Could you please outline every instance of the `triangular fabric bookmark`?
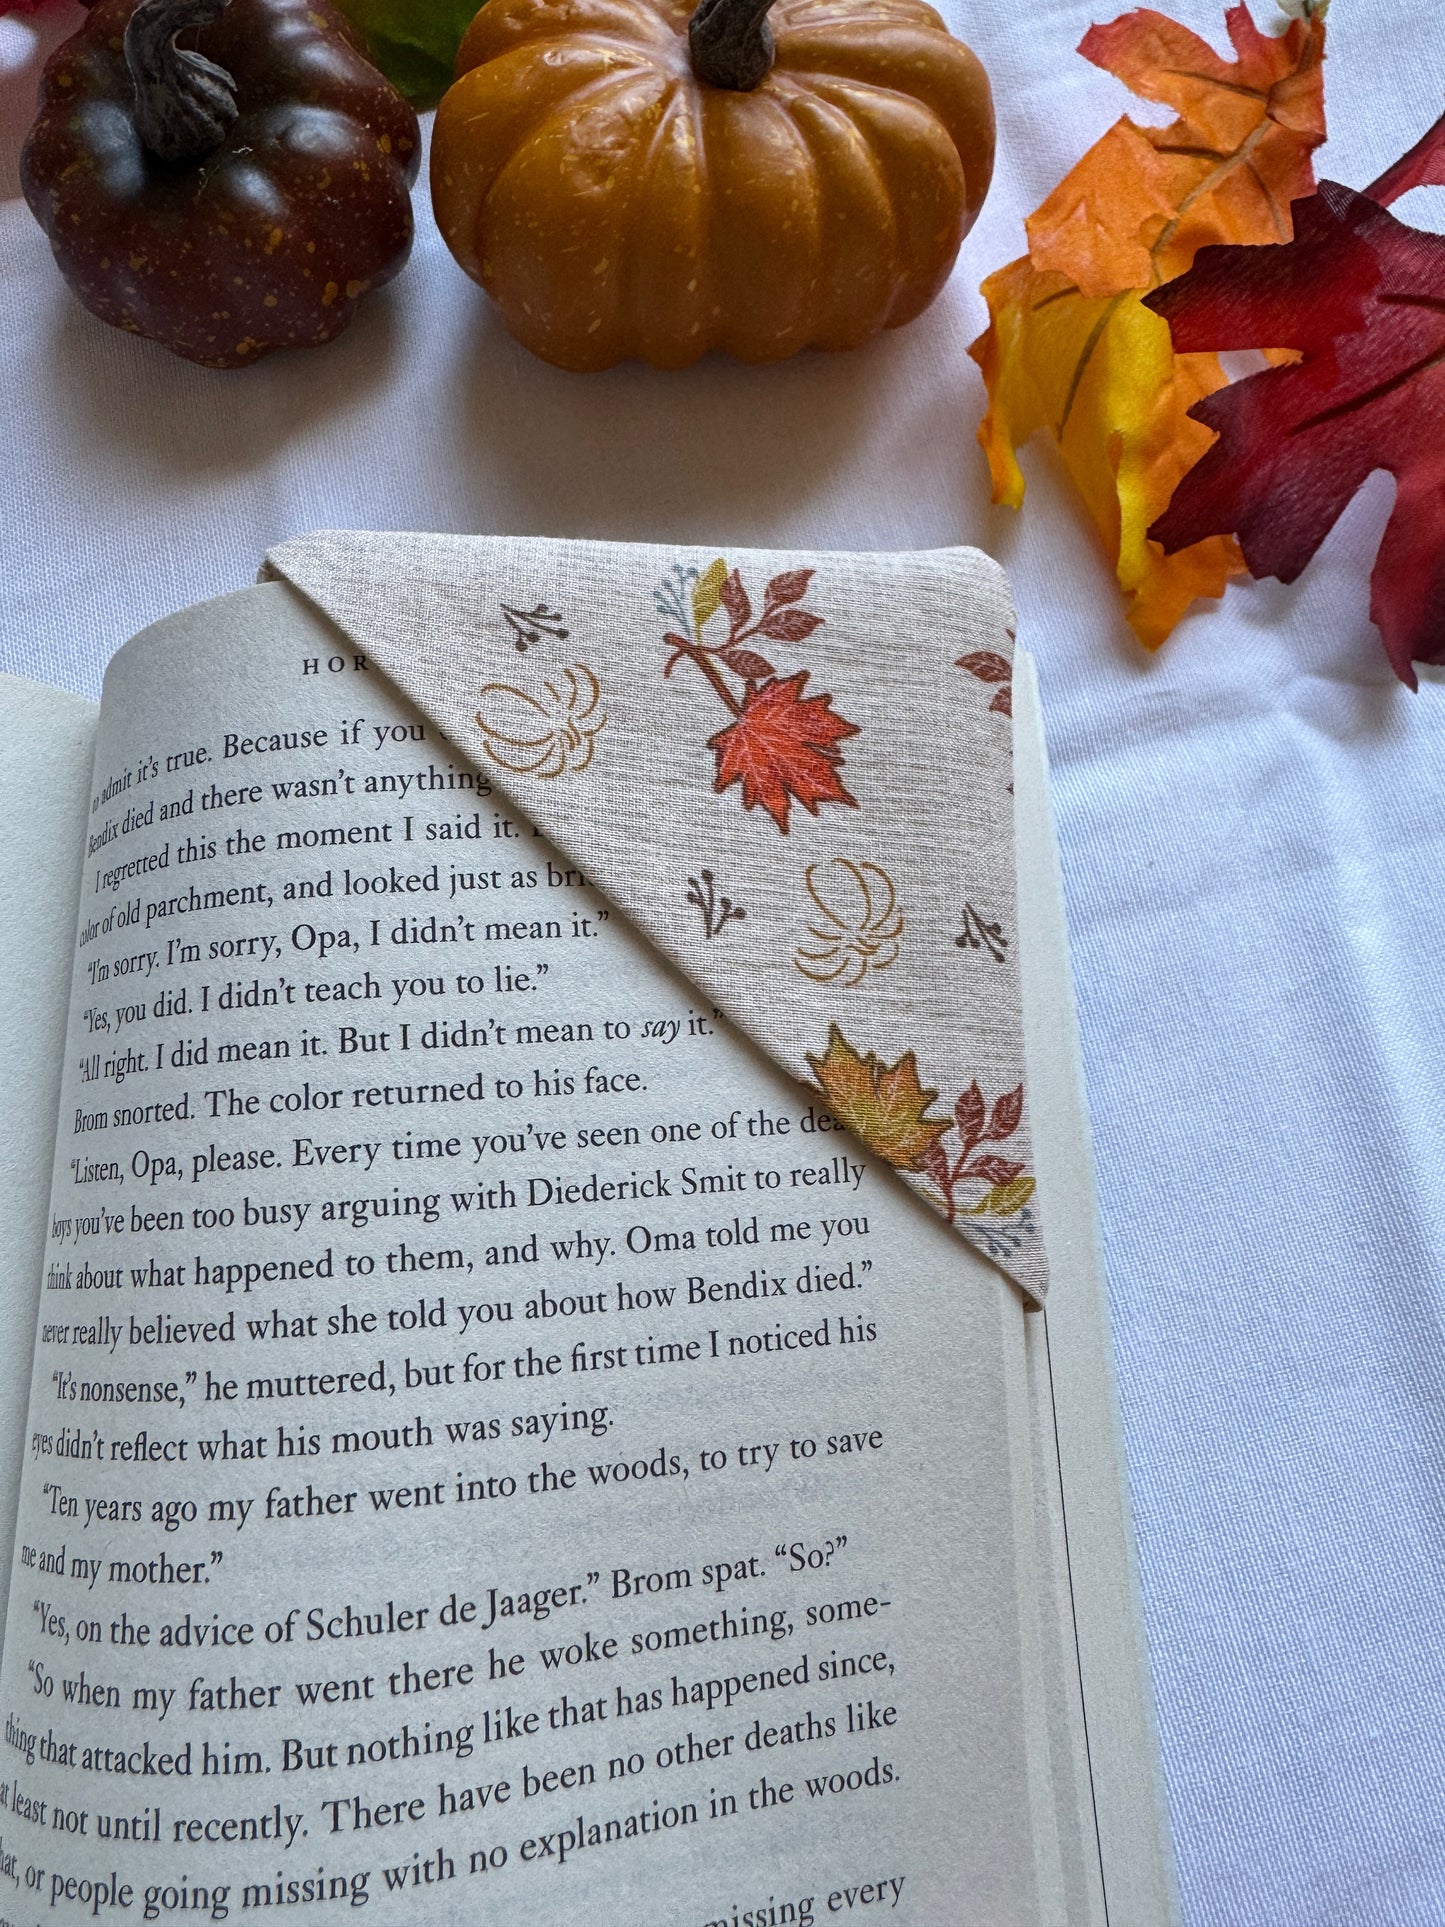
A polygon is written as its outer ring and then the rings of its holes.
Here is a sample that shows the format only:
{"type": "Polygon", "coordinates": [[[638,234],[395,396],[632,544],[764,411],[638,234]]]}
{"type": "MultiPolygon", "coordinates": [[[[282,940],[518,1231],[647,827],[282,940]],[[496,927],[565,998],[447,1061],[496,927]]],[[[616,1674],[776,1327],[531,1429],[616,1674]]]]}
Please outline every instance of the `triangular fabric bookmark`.
{"type": "Polygon", "coordinates": [[[1014,613],[1002,569],[975,549],[847,554],[672,548],[554,540],[321,532],[272,550],[265,573],[285,580],[328,616],[699,989],[1036,1302],[1048,1288],[1029,1138],[1016,929],[1011,700],[1014,613]]]}

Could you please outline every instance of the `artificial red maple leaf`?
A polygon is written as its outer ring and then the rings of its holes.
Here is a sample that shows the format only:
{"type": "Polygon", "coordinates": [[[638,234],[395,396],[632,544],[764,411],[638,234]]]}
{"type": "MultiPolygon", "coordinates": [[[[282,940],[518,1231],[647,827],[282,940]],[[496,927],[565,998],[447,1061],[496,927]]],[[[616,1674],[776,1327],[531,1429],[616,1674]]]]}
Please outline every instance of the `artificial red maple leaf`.
{"type": "Polygon", "coordinates": [[[805,697],[807,670],[786,678],[775,678],[748,689],[736,721],[710,738],[707,746],[716,752],[718,768],[715,787],[718,793],[740,780],[745,809],[761,804],[786,834],[792,799],[816,816],[821,802],[831,801],[858,807],[837,773],[843,759],[836,745],[859,730],[833,710],[831,695],[805,697]]]}
{"type": "Polygon", "coordinates": [[[1201,249],[1190,271],[1145,298],[1170,324],[1175,352],[1253,348],[1299,350],[1302,359],[1252,375],[1207,397],[1188,411],[1219,437],[1183,478],[1149,535],[1171,553],[1212,534],[1236,534],[1252,575],[1295,581],[1366,477],[1378,467],[1394,473],[1398,490],[1372,575],[1370,611],[1397,677],[1415,689],[1413,662],[1445,663],[1445,236],[1408,227],[1385,208],[1413,185],[1445,185],[1444,115],[1412,150],[1362,193],[1328,181],[1293,206],[1294,240],[1274,247],[1223,246],[1201,249]]]}

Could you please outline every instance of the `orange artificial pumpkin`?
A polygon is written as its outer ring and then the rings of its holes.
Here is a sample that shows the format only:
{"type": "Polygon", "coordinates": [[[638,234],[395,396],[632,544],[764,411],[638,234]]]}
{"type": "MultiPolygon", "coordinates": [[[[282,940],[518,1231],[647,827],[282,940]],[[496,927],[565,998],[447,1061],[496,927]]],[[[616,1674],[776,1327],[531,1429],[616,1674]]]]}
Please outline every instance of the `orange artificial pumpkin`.
{"type": "Polygon", "coordinates": [[[775,0],[722,0],[703,0],[694,13],[671,0],[488,0],[460,43],[456,81],[438,108],[430,161],[437,224],[458,262],[497,302],[510,332],[544,359],[573,370],[600,370],[628,356],[678,368],[716,347],[751,362],[783,358],[807,346],[846,349],[916,317],[938,293],[989,186],[995,137],[990,91],[981,64],[923,0],[775,0]]]}

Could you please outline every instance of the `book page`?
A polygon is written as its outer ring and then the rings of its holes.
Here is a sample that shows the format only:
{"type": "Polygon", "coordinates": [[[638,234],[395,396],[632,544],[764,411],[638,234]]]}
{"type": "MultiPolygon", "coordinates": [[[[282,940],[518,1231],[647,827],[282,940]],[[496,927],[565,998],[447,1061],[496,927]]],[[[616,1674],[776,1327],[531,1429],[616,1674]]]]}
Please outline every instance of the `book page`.
{"type": "Polygon", "coordinates": [[[1041,1572],[1054,1578],[1040,1587],[1046,1641],[1052,1649],[1041,1670],[1050,1685],[1055,1807],[1072,1807],[1073,1824],[1060,1827],[1073,1919],[1097,1919],[1103,1927],[1168,1927],[1181,1918],[1147,1655],[1114,1377],[1111,1334],[1080,1048],[1070,972],[1062,879],[1047,780],[1047,758],[1034,665],[1022,651],[1014,666],[1015,770],[1022,990],[1040,1189],[1047,1202],[1050,1258],[1060,1285],[1043,1313],[1026,1321],[1035,1440],[1041,1572]]]}
{"type": "Polygon", "coordinates": [[[112,665],[97,752],[3,1680],[7,1769],[0,1802],[0,1909],[5,1920],[224,1918],[285,1907],[417,1909],[425,1921],[617,1921],[753,1927],[851,1917],[1032,1923],[1073,1917],[1051,1778],[1050,1691],[1041,1676],[1033,1424],[1019,1295],[778,1071],[730,1033],[455,752],[278,584],[158,624],[112,665]]]}
{"type": "Polygon", "coordinates": [[[0,728],[6,747],[0,763],[0,1032],[5,1041],[4,1075],[0,1079],[0,1356],[0,1546],[11,1547],[18,1499],[23,1430],[45,1238],[46,1208],[52,1158],[96,711],[93,702],[8,675],[0,677],[0,728]]]}

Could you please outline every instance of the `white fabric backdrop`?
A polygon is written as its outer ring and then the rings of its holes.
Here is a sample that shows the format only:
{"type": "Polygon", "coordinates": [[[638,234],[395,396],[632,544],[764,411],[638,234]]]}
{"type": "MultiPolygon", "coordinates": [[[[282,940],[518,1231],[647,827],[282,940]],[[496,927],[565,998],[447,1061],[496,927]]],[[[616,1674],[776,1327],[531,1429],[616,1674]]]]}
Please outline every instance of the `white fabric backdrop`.
{"type": "MultiPolygon", "coordinates": [[[[94,323],[67,295],[16,189],[16,158],[37,71],[29,29],[0,21],[0,218],[0,666],[94,693],[111,650],[147,620],[250,580],[266,546],[317,525],[881,549],[973,540],[1005,561],[1042,680],[1069,898],[1152,1659],[1189,1927],[1438,1927],[1445,1918],[1445,1260],[1442,811],[1445,678],[1412,698],[1393,682],[1367,618],[1367,573],[1392,486],[1377,476],[1296,588],[1246,585],[1190,619],[1152,662],[1129,639],[1105,565],[1047,450],[1025,456],[1031,494],[1022,518],[991,508],[974,434],[983,396],[964,349],[982,324],[977,280],[1022,249],[1020,219],[1127,103],[1122,89],[1071,53],[1092,15],[1087,0],[949,4],[943,10],[989,65],[1000,111],[1000,175],[945,298],[914,327],[859,353],[758,371],[715,362],[680,375],[564,376],[517,350],[441,248],[419,189],[417,252],[404,275],[336,345],[227,376],[196,370],[94,323]]],[[[1434,0],[1337,0],[1330,23],[1328,174],[1362,186],[1445,105],[1445,33],[1434,0]]],[[[1223,45],[1221,14],[1199,0],[1168,0],[1170,10],[1223,45]]],[[[1445,227],[1433,189],[1399,205],[1403,216],[1445,227]]]]}

